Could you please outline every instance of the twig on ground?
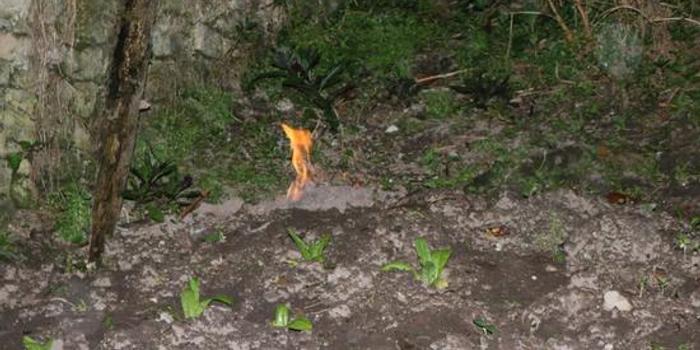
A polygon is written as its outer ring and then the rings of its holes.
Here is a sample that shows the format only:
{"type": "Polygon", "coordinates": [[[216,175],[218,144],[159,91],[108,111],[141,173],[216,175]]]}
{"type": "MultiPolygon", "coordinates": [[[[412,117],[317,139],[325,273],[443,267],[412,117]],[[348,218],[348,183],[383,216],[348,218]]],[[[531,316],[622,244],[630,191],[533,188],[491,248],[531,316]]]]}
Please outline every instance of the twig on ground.
{"type": "Polygon", "coordinates": [[[420,78],[418,78],[414,80],[416,85],[422,84],[426,84],[436,80],[448,78],[467,72],[470,69],[460,69],[462,70],[455,71],[448,73],[441,74],[420,78]]]}
{"type": "Polygon", "coordinates": [[[200,206],[203,200],[207,198],[209,194],[209,190],[205,190],[200,193],[200,194],[194,201],[183,210],[180,216],[180,220],[182,220],[188,215],[195,210],[200,206]]]}
{"type": "Polygon", "coordinates": [[[700,21],[692,18],[683,16],[671,17],[651,17],[649,16],[641,10],[635,7],[627,5],[621,5],[610,8],[599,15],[597,21],[599,21],[613,13],[620,10],[627,10],[635,12],[643,18],[650,23],[657,23],[673,21],[685,21],[700,26],[700,21]]]}
{"type": "Polygon", "coordinates": [[[572,32],[571,30],[566,23],[557,10],[552,0],[547,0],[547,2],[551,10],[552,11],[557,22],[564,32],[565,40],[569,43],[573,42],[574,37],[572,32]]]}

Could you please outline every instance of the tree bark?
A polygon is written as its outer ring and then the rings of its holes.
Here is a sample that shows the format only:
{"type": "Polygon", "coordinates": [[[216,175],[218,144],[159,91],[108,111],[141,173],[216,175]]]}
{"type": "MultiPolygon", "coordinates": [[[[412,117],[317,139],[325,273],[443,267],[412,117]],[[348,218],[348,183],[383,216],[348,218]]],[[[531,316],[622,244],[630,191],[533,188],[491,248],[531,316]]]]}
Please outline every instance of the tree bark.
{"type": "Polygon", "coordinates": [[[96,122],[97,160],[98,172],[93,196],[92,223],[89,250],[89,261],[99,263],[105,244],[105,239],[113,233],[120,214],[122,203],[122,193],[128,177],[135,142],[138,123],[139,103],[143,92],[150,51],[151,30],[157,13],[158,0],[126,0],[122,11],[121,22],[118,27],[118,36],[108,78],[104,111],[96,122]]]}

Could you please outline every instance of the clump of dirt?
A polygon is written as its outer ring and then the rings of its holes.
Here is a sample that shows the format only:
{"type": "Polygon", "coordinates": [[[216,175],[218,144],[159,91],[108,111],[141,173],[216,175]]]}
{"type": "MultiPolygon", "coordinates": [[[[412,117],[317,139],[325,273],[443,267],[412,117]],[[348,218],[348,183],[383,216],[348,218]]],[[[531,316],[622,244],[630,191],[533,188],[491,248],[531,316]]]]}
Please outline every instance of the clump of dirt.
{"type": "Polygon", "coordinates": [[[407,201],[397,195],[370,195],[373,190],[319,186],[308,199],[315,205],[282,203],[279,199],[248,206],[234,199],[220,206],[206,205],[181,223],[172,218],[161,224],[134,224],[122,226],[108,244],[104,268],[92,273],[58,271],[51,262],[38,265],[22,263],[0,265],[0,343],[6,348],[19,348],[22,335],[54,339],[59,348],[74,349],[485,349],[642,349],[651,345],[700,347],[700,282],[700,255],[674,249],[672,235],[683,227],[665,212],[647,211],[643,205],[614,206],[604,200],[564,189],[526,199],[507,192],[495,199],[446,191],[424,191],[421,200],[407,201]],[[432,247],[448,247],[453,251],[444,274],[449,285],[443,290],[425,286],[406,273],[380,271],[383,264],[399,259],[417,265],[412,241],[423,236],[432,247]],[[203,295],[228,294],[236,299],[232,307],[213,304],[196,320],[183,320],[178,294],[193,275],[201,279],[203,295]],[[307,238],[331,233],[332,239],[324,263],[304,263],[286,232],[291,227],[307,238]],[[314,324],[312,332],[292,332],[270,326],[276,304],[288,303],[294,312],[306,315],[314,324]],[[221,239],[212,243],[203,239],[212,232],[221,232],[221,239]],[[488,332],[474,324],[477,319],[492,327],[488,332]]]}

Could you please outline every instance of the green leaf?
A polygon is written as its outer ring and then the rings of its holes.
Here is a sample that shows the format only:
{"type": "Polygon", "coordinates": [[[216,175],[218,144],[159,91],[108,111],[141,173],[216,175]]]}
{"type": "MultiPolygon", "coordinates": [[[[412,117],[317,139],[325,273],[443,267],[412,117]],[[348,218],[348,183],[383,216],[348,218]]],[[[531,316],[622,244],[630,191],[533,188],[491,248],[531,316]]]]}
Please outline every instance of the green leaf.
{"type": "Polygon", "coordinates": [[[225,237],[222,231],[218,230],[216,231],[208,234],[203,237],[203,240],[208,243],[215,243],[222,242],[225,238],[225,237]]]}
{"type": "Polygon", "coordinates": [[[436,282],[439,277],[438,270],[437,266],[431,261],[429,261],[423,265],[420,271],[419,277],[421,281],[428,285],[432,285],[436,282]]]}
{"type": "Polygon", "coordinates": [[[275,327],[279,327],[284,328],[288,326],[289,322],[289,308],[284,304],[280,304],[276,306],[275,314],[275,318],[271,324],[275,327]]]}
{"type": "Polygon", "coordinates": [[[199,282],[197,278],[191,278],[189,281],[188,286],[182,291],[180,296],[181,300],[181,304],[185,318],[189,319],[193,319],[199,317],[204,311],[204,310],[208,304],[208,300],[204,303],[200,302],[199,282]]]}
{"type": "Polygon", "coordinates": [[[24,346],[26,350],[50,350],[52,346],[53,342],[50,338],[47,342],[43,343],[33,339],[32,338],[28,336],[24,336],[22,340],[24,346]]]}
{"type": "Polygon", "coordinates": [[[234,299],[232,297],[225,295],[217,295],[207,299],[208,302],[215,301],[213,302],[218,302],[229,306],[233,304],[234,299]]]}
{"type": "Polygon", "coordinates": [[[318,240],[313,243],[310,248],[309,257],[308,261],[318,261],[320,262],[324,260],[324,254],[326,247],[330,244],[331,237],[329,234],[325,234],[318,240]]]}
{"type": "Polygon", "coordinates": [[[432,260],[437,270],[438,277],[441,275],[451,255],[451,249],[447,248],[435,250],[431,253],[432,260]]]}
{"type": "Polygon", "coordinates": [[[311,331],[313,326],[312,322],[307,318],[303,316],[299,316],[293,320],[287,325],[288,329],[294,330],[297,331],[311,331]]]}
{"type": "Polygon", "coordinates": [[[414,246],[419,259],[419,262],[422,268],[432,260],[431,255],[430,249],[425,239],[423,238],[417,238],[414,243],[414,246]]]}
{"type": "Polygon", "coordinates": [[[146,207],[148,217],[155,222],[160,223],[161,223],[165,221],[165,215],[162,210],[152,203],[149,203],[146,207]]]}
{"type": "Polygon", "coordinates": [[[393,261],[395,262],[390,262],[382,266],[381,271],[413,271],[413,268],[407,263],[399,261],[393,261]]]}
{"type": "Polygon", "coordinates": [[[311,259],[310,258],[310,253],[308,244],[298,235],[294,229],[289,229],[288,232],[289,235],[292,239],[305,260],[311,259]]]}
{"type": "Polygon", "coordinates": [[[333,80],[341,70],[342,67],[340,65],[336,65],[336,66],[332,68],[330,72],[320,81],[318,88],[319,91],[321,91],[328,87],[330,87],[340,81],[336,80],[333,80]]]}
{"type": "Polygon", "coordinates": [[[692,229],[699,228],[700,228],[700,216],[694,216],[690,221],[690,226],[692,229]]]}
{"type": "Polygon", "coordinates": [[[17,142],[24,152],[26,152],[30,151],[31,148],[37,144],[36,142],[26,141],[28,140],[24,140],[17,142]]]}
{"type": "Polygon", "coordinates": [[[484,319],[483,318],[473,319],[474,326],[475,325],[485,334],[490,335],[495,333],[496,331],[496,327],[484,319]]]}
{"type": "Polygon", "coordinates": [[[11,153],[7,155],[7,162],[8,166],[11,170],[12,173],[16,173],[19,169],[21,163],[23,159],[23,156],[21,152],[17,152],[15,153],[11,153]]]}

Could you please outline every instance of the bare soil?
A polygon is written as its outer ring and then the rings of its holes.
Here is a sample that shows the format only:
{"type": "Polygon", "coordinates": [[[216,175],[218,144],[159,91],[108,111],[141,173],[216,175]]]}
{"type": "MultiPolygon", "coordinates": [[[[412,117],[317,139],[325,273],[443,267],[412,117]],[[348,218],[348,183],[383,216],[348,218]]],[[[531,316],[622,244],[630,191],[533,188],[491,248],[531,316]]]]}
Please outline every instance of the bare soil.
{"type": "MultiPolygon", "coordinates": [[[[685,227],[669,214],[634,204],[614,205],[603,199],[562,189],[526,199],[508,192],[491,199],[450,191],[431,190],[411,194],[379,191],[368,187],[319,186],[297,204],[279,198],[252,205],[233,199],[219,205],[205,205],[182,223],[172,218],[161,224],[123,222],[116,235],[109,240],[104,268],[90,272],[66,272],[64,258],[36,225],[13,227],[16,234],[35,237],[22,247],[29,258],[23,262],[0,265],[0,349],[20,349],[22,335],[54,340],[55,349],[646,349],[656,345],[669,349],[700,349],[700,255],[674,250],[673,236],[685,227]],[[451,247],[453,254],[445,272],[448,288],[440,289],[424,286],[407,273],[379,271],[384,262],[400,259],[417,265],[412,243],[416,237],[425,237],[432,247],[451,247]],[[236,298],[232,308],[213,303],[198,320],[183,320],[178,294],[193,275],[202,279],[202,295],[227,294],[236,298]],[[329,232],[333,237],[325,263],[304,263],[286,232],[293,227],[309,239],[329,232]],[[270,323],[278,303],[288,303],[294,311],[308,316],[315,325],[312,332],[296,332],[273,328],[270,323]],[[220,229],[225,241],[210,244],[201,238],[220,229]],[[473,323],[480,318],[495,326],[494,334],[487,334],[473,323]],[[561,249],[563,257],[554,260],[551,248],[561,249]],[[494,236],[489,229],[500,226],[504,235],[494,236]],[[605,294],[622,296],[606,305],[605,294]]],[[[20,213],[27,222],[42,222],[33,213],[20,213]]]]}

